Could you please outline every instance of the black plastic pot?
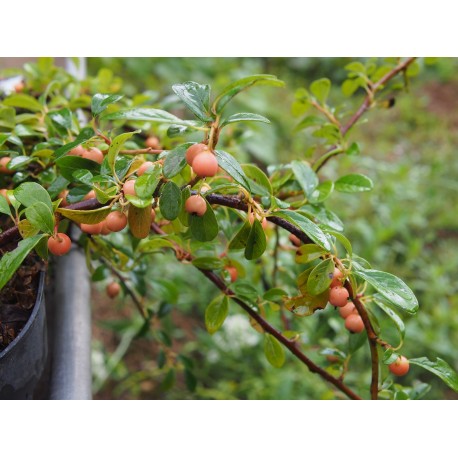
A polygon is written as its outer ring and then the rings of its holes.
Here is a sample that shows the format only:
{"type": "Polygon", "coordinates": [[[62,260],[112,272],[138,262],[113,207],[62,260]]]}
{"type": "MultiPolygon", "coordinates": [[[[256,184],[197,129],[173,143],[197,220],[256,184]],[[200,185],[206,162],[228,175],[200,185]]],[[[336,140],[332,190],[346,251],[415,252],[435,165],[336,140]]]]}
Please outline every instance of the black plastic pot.
{"type": "Polygon", "coordinates": [[[14,341],[4,350],[0,354],[0,399],[32,399],[34,390],[43,372],[45,365],[48,351],[47,344],[47,336],[46,319],[44,295],[44,288],[45,272],[40,273],[37,298],[31,316],[24,327],[14,341]]]}

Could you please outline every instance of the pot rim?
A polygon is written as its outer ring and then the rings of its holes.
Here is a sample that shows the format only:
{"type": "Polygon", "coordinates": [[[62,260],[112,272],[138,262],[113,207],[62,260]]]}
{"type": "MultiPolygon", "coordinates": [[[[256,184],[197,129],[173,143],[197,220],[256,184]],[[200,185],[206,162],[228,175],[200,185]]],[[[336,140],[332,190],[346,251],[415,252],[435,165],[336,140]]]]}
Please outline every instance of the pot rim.
{"type": "Polygon", "coordinates": [[[43,300],[45,279],[46,273],[44,270],[41,270],[39,274],[39,280],[37,296],[36,300],[34,304],[32,313],[29,318],[26,324],[19,333],[16,337],[0,354],[0,359],[4,357],[9,353],[14,350],[15,346],[26,336],[35,319],[39,312],[40,304],[43,300]]]}

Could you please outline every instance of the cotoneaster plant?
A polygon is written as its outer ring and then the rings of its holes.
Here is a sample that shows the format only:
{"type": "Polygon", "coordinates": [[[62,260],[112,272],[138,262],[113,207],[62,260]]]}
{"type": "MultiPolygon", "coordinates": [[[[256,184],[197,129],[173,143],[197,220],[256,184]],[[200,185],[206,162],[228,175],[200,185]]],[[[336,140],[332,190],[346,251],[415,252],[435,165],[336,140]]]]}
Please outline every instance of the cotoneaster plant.
{"type": "MultiPolygon", "coordinates": [[[[395,398],[401,390],[405,397],[414,392],[408,385],[394,384],[389,371],[398,377],[406,374],[411,363],[436,374],[451,388],[458,391],[458,376],[445,361],[406,357],[400,354],[404,338],[403,316],[416,315],[419,303],[411,289],[395,275],[373,269],[369,262],[356,255],[337,216],[325,208],[333,192],[369,192],[374,185],[369,177],[354,173],[333,181],[321,179],[321,170],[334,157],[359,154],[358,144],[349,140],[349,132],[367,111],[376,105],[381,95],[409,79],[409,70],[418,63],[413,59],[373,59],[346,65],[347,77],[341,88],[350,97],[358,91],[365,92],[364,100],[349,113],[349,107],[333,108],[329,102],[331,82],[324,77],[297,91],[292,113],[302,117],[295,130],[312,129],[317,142],[313,163],[300,158],[262,170],[253,164],[240,164],[236,145],[228,152],[218,146],[225,135],[232,135],[227,126],[244,122],[270,123],[266,117],[253,113],[228,113],[233,97],[255,85],[282,87],[284,83],[272,75],[252,75],[234,82],[212,98],[210,85],[190,81],[173,85],[172,90],[195,119],[184,119],[156,107],[136,105],[118,93],[87,95],[87,87],[60,70],[49,71],[25,72],[22,93],[7,96],[0,103],[0,116],[6,112],[10,123],[0,131],[0,212],[10,219],[10,228],[0,234],[0,247],[18,245],[0,260],[0,288],[4,287],[27,254],[34,250],[47,261],[49,254],[60,256],[68,252],[72,243],[66,233],[72,225],[80,227],[82,235],[72,230],[72,237],[85,250],[93,281],[108,281],[106,290],[111,299],[126,293],[136,306],[146,326],[157,325],[166,313],[164,304],[146,308],[143,300],[146,266],[160,252],[172,251],[178,261],[199,270],[220,292],[205,308],[205,325],[211,334],[217,332],[234,306],[246,312],[255,330],[263,335],[265,357],[276,368],[286,364],[286,350],[339,393],[353,399],[395,398]],[[339,338],[331,347],[321,349],[329,357],[322,367],[307,354],[311,349],[301,333],[301,320],[313,320],[325,308],[337,307],[336,316],[341,316],[339,338]],[[346,375],[361,368],[351,364],[353,357],[366,343],[371,355],[371,383],[358,392],[346,375]],[[262,294],[239,278],[258,267],[282,282],[269,284],[262,294]],[[399,345],[386,341],[377,319],[378,313],[387,314],[400,337],[399,345]],[[279,272],[280,252],[283,272],[299,272],[294,281],[279,272]],[[159,126],[166,135],[158,137],[150,126],[159,126]],[[199,141],[187,141],[187,135],[200,136],[199,141]],[[350,345],[339,343],[346,334],[350,345]],[[326,365],[337,365],[337,374],[326,365]]],[[[162,366],[165,370],[184,370],[178,359],[170,356],[162,366]]],[[[161,332],[157,345],[168,346],[161,332]]],[[[188,377],[193,366],[186,362],[184,369],[188,377]]]]}

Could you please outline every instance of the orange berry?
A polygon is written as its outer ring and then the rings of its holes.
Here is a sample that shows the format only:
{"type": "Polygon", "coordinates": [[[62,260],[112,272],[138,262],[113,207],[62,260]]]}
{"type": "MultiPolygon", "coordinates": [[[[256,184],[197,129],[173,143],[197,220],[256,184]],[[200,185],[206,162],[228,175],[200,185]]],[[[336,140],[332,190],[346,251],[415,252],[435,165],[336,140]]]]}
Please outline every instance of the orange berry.
{"type": "Polygon", "coordinates": [[[103,227],[103,222],[99,222],[101,223],[93,224],[86,224],[82,223],[80,226],[81,230],[86,233],[93,235],[97,235],[102,233],[103,227]]]}
{"type": "Polygon", "coordinates": [[[150,136],[145,140],[145,144],[147,148],[156,149],[160,149],[160,143],[158,137],[154,136],[150,136]]]}
{"type": "Polygon", "coordinates": [[[97,198],[96,197],[96,195],[94,190],[92,190],[87,194],[86,195],[83,200],[88,200],[97,198]]]}
{"type": "Polygon", "coordinates": [[[125,214],[119,211],[114,211],[107,216],[105,222],[106,226],[110,231],[114,232],[118,232],[124,229],[127,225],[127,218],[125,214]]]}
{"type": "Polygon", "coordinates": [[[390,371],[391,372],[395,375],[398,376],[402,376],[407,374],[409,370],[410,365],[408,359],[405,357],[401,355],[397,360],[388,366],[390,371]]]}
{"type": "Polygon", "coordinates": [[[359,315],[355,314],[350,314],[345,320],[345,326],[347,330],[354,333],[358,333],[362,332],[364,328],[364,324],[362,319],[359,315]]]}
{"type": "Polygon", "coordinates": [[[130,180],[125,182],[122,189],[124,194],[127,195],[129,195],[136,196],[135,187],[135,182],[134,180],[130,180]]]}
{"type": "Polygon", "coordinates": [[[289,241],[290,239],[291,243],[297,247],[300,247],[302,245],[302,241],[295,235],[291,233],[289,236],[289,241]]]}
{"type": "Polygon", "coordinates": [[[349,294],[346,288],[345,288],[341,286],[335,286],[337,287],[332,287],[330,290],[329,297],[329,301],[333,306],[338,307],[342,307],[346,305],[349,299],[349,294]]]}
{"type": "Polygon", "coordinates": [[[81,156],[81,158],[86,151],[86,150],[82,145],[78,145],[69,152],[68,155],[75,156],[81,156]]]}
{"type": "Polygon", "coordinates": [[[97,148],[93,147],[92,147],[82,153],[82,157],[86,159],[91,160],[98,163],[98,164],[102,164],[103,160],[104,160],[104,156],[101,150],[97,148]]]}
{"type": "Polygon", "coordinates": [[[358,314],[357,310],[353,302],[348,302],[347,304],[342,307],[339,308],[339,313],[342,318],[347,318],[349,315],[354,314],[358,314]]]}
{"type": "Polygon", "coordinates": [[[193,195],[188,198],[185,203],[185,209],[188,213],[199,216],[203,216],[205,213],[207,209],[206,200],[199,195],[193,195]]]}
{"type": "Polygon", "coordinates": [[[330,287],[342,286],[342,281],[344,277],[343,273],[336,267],[334,270],[331,285],[330,283],[330,287]]]}
{"type": "Polygon", "coordinates": [[[223,268],[228,272],[230,276],[231,282],[235,282],[236,281],[238,277],[238,273],[237,269],[233,266],[227,266],[223,268]]]}
{"type": "Polygon", "coordinates": [[[154,163],[150,161],[146,161],[141,165],[137,171],[137,175],[140,176],[144,174],[148,169],[154,165],[154,163]]]}
{"type": "Polygon", "coordinates": [[[15,85],[14,88],[15,92],[18,93],[22,92],[24,90],[25,86],[24,82],[21,81],[15,85]]]}
{"type": "Polygon", "coordinates": [[[101,224],[102,224],[101,235],[107,235],[111,233],[112,232],[108,227],[105,219],[101,224]]]}
{"type": "Polygon", "coordinates": [[[0,160],[0,172],[4,174],[12,174],[16,173],[14,171],[7,168],[8,163],[11,161],[11,158],[7,157],[2,157],[0,160]]]}
{"type": "Polygon", "coordinates": [[[192,165],[194,160],[197,155],[205,151],[208,151],[208,146],[202,143],[198,143],[191,145],[187,150],[185,156],[187,162],[191,167],[192,165]]]}
{"type": "Polygon", "coordinates": [[[107,295],[111,298],[115,298],[120,292],[121,288],[120,286],[117,282],[113,282],[109,284],[108,284],[106,288],[107,295]]]}
{"type": "Polygon", "coordinates": [[[57,233],[57,234],[49,238],[47,243],[49,251],[56,256],[60,256],[64,255],[70,251],[72,243],[70,238],[64,233],[57,233]]]}
{"type": "Polygon", "coordinates": [[[202,152],[196,155],[192,163],[192,168],[195,174],[200,177],[211,177],[216,175],[218,171],[218,162],[216,157],[213,153],[209,152],[202,152]]]}

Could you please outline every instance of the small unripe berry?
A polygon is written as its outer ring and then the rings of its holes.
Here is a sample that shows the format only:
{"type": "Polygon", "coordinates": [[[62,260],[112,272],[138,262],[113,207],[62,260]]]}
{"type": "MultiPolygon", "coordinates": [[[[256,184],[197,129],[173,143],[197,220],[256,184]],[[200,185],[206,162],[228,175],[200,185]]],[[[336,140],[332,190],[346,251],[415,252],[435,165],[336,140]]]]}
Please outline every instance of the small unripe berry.
{"type": "Polygon", "coordinates": [[[349,315],[354,314],[358,314],[357,310],[353,302],[348,302],[347,304],[342,307],[339,308],[339,313],[342,318],[347,318],[349,315]]]}
{"type": "Polygon", "coordinates": [[[297,247],[300,247],[302,245],[302,241],[295,235],[291,233],[289,236],[289,239],[291,243],[297,247]]]}
{"type": "Polygon", "coordinates": [[[103,160],[104,160],[104,156],[101,150],[97,148],[93,147],[92,147],[82,153],[82,157],[86,159],[91,160],[98,163],[98,164],[102,164],[103,160]]]}
{"type": "Polygon", "coordinates": [[[115,298],[120,292],[121,288],[120,286],[117,282],[113,282],[109,284],[108,284],[106,288],[107,295],[111,298],[115,298]]]}
{"type": "Polygon", "coordinates": [[[150,136],[145,140],[145,144],[147,148],[155,149],[159,149],[160,148],[160,144],[159,139],[155,136],[150,136]]]}
{"type": "Polygon", "coordinates": [[[195,174],[200,177],[211,177],[216,175],[219,167],[218,162],[216,157],[213,153],[209,152],[204,152],[197,154],[192,163],[192,168],[195,174]]]}
{"type": "Polygon", "coordinates": [[[144,174],[150,167],[154,166],[154,163],[150,161],[146,161],[141,165],[137,171],[137,175],[140,176],[144,174]]]}
{"type": "Polygon", "coordinates": [[[11,158],[7,157],[2,157],[0,160],[0,172],[4,174],[12,174],[16,173],[14,171],[7,168],[8,163],[11,161],[11,158]]]}
{"type": "Polygon", "coordinates": [[[82,223],[80,227],[83,232],[93,235],[97,235],[101,233],[103,229],[103,222],[99,222],[101,223],[93,224],[86,224],[82,223]]]}
{"type": "Polygon", "coordinates": [[[114,211],[107,216],[105,222],[106,226],[110,231],[114,232],[118,232],[124,229],[127,225],[127,216],[123,213],[119,211],[114,211]]]}
{"type": "Polygon", "coordinates": [[[342,281],[344,277],[343,273],[336,267],[334,270],[333,275],[332,281],[330,285],[330,287],[342,286],[342,281]]]}
{"type": "Polygon", "coordinates": [[[238,277],[238,273],[237,269],[233,266],[226,266],[224,269],[228,272],[230,276],[231,282],[235,282],[236,281],[238,277]]]}
{"type": "MultiPolygon", "coordinates": [[[[256,215],[256,219],[261,222],[261,225],[263,229],[266,229],[268,224],[268,222],[266,218],[262,218],[258,215],[256,215]]],[[[252,213],[250,213],[248,217],[250,224],[252,225],[254,221],[254,214],[252,213]]]]}
{"type": "Polygon", "coordinates": [[[69,151],[68,155],[73,156],[78,156],[82,157],[86,150],[82,145],[79,145],[69,151]]]}
{"type": "Polygon", "coordinates": [[[199,216],[203,216],[205,213],[207,209],[206,200],[199,195],[193,195],[188,198],[185,203],[185,209],[188,213],[199,216]]]}
{"type": "Polygon", "coordinates": [[[409,370],[410,365],[408,359],[405,357],[401,355],[397,360],[388,366],[390,371],[391,372],[395,375],[398,376],[402,376],[407,374],[409,370]]]}
{"type": "Polygon", "coordinates": [[[96,198],[96,194],[94,190],[91,190],[84,198],[83,200],[87,200],[94,199],[96,198]]]}
{"type": "Polygon", "coordinates": [[[200,143],[196,143],[196,144],[190,146],[187,150],[185,156],[188,165],[192,166],[194,160],[197,155],[205,151],[208,151],[208,146],[204,144],[200,143]]]}
{"type": "Polygon", "coordinates": [[[72,242],[70,238],[64,233],[57,233],[57,234],[49,238],[47,243],[49,251],[56,256],[60,256],[64,255],[70,251],[72,242]]]}
{"type": "Polygon", "coordinates": [[[329,301],[333,306],[338,307],[342,307],[346,305],[349,299],[349,294],[346,288],[345,288],[341,286],[335,286],[337,287],[332,287],[330,290],[329,297],[329,301]]]}
{"type": "Polygon", "coordinates": [[[129,195],[136,196],[135,187],[135,182],[134,180],[130,180],[125,182],[122,189],[124,194],[127,195],[129,195]]]}
{"type": "Polygon", "coordinates": [[[350,314],[345,320],[345,326],[347,330],[354,333],[358,333],[362,332],[364,328],[364,324],[362,319],[359,315],[355,314],[350,314]]]}

